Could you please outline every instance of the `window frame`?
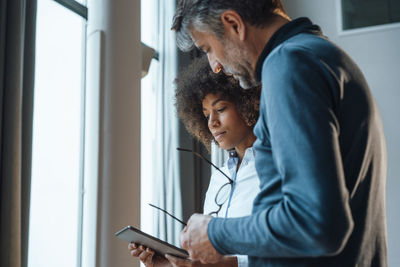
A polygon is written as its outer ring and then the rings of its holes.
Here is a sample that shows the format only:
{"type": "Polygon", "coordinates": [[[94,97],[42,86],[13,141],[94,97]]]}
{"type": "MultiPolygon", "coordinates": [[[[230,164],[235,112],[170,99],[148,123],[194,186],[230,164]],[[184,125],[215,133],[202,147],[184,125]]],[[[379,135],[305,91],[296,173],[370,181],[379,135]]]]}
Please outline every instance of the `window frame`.
{"type": "Polygon", "coordinates": [[[348,36],[352,35],[370,33],[374,32],[391,30],[400,28],[400,22],[390,23],[372,26],[367,26],[354,29],[343,29],[343,19],[342,4],[342,0],[336,0],[337,18],[337,23],[338,35],[341,36],[348,36]]]}

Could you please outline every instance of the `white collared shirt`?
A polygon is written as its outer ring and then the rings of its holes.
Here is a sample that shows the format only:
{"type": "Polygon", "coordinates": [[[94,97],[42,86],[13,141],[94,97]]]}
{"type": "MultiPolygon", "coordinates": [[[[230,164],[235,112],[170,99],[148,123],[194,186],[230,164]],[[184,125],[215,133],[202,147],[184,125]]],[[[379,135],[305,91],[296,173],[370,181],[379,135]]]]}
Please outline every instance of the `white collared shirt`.
{"type": "MultiPolygon", "coordinates": [[[[237,167],[237,159],[236,161],[230,156],[221,169],[221,170],[231,178],[234,182],[233,190],[231,193],[231,199],[226,201],[222,206],[218,214],[218,217],[241,217],[246,216],[251,214],[254,199],[259,192],[259,179],[255,168],[254,153],[254,149],[251,147],[246,149],[245,153],[237,173],[235,174],[237,167]],[[228,211],[227,209],[229,203],[228,211]]],[[[229,181],[224,175],[217,171],[216,171],[211,175],[209,186],[206,195],[203,211],[204,214],[208,214],[219,209],[215,202],[215,197],[219,189],[229,181]]],[[[237,255],[238,259],[238,267],[248,266],[247,256],[237,255]]]]}

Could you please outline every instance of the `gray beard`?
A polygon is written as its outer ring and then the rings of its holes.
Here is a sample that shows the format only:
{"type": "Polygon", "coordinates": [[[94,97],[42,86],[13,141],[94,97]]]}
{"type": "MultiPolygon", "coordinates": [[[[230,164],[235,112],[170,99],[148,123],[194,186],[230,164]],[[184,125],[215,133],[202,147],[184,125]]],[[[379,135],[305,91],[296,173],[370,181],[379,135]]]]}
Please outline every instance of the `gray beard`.
{"type": "Polygon", "coordinates": [[[239,82],[240,86],[244,89],[249,89],[257,86],[261,84],[260,83],[256,81],[254,77],[250,74],[248,70],[246,68],[246,73],[243,75],[239,77],[239,82]]]}
{"type": "Polygon", "coordinates": [[[235,79],[239,81],[240,86],[244,89],[249,89],[260,85],[260,82],[256,81],[254,75],[254,71],[252,70],[251,63],[247,60],[248,56],[247,57],[246,52],[234,46],[228,41],[226,40],[224,43],[227,51],[231,50],[230,54],[231,56],[229,62],[230,67],[226,71],[234,75],[235,79]],[[232,60],[236,54],[236,58],[239,58],[240,60],[235,62],[232,60]]]}

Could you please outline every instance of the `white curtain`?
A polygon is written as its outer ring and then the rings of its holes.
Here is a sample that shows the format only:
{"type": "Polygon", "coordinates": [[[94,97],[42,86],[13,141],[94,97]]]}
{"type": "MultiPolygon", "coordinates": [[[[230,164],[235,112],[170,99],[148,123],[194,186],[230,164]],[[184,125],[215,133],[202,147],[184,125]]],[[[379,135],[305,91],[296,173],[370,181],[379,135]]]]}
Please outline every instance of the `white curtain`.
{"type": "MultiPolygon", "coordinates": [[[[212,142],[211,149],[211,160],[216,166],[221,167],[223,166],[228,157],[228,153],[224,150],[220,148],[220,147],[213,143],[212,142]]],[[[217,170],[211,166],[211,171],[212,173],[217,170]]]]}
{"type": "Polygon", "coordinates": [[[175,10],[175,0],[142,0],[142,24],[148,22],[142,26],[142,41],[157,50],[159,57],[158,61],[152,61],[149,73],[142,81],[142,125],[147,131],[142,131],[142,162],[142,183],[142,194],[146,194],[142,198],[142,229],[148,229],[154,235],[172,244],[179,245],[179,234],[182,228],[181,224],[167,215],[147,205],[146,200],[157,206],[166,210],[178,218],[182,218],[182,210],[178,152],[176,148],[178,144],[178,119],[176,115],[174,104],[174,94],[175,88],[173,82],[177,74],[177,51],[174,35],[170,28],[175,10]],[[153,218],[145,221],[147,215],[153,218]],[[151,231],[149,225],[149,221],[152,225],[151,231]]]}

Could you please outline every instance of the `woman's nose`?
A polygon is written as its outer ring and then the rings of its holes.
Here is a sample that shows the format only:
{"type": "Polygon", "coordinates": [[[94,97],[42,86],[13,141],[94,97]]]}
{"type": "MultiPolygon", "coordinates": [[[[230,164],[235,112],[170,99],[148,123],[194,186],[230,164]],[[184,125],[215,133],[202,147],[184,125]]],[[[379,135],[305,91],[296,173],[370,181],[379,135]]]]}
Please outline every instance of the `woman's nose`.
{"type": "Polygon", "coordinates": [[[219,126],[219,122],[218,119],[215,115],[211,115],[211,113],[209,119],[208,124],[209,128],[214,128],[219,126]]]}

